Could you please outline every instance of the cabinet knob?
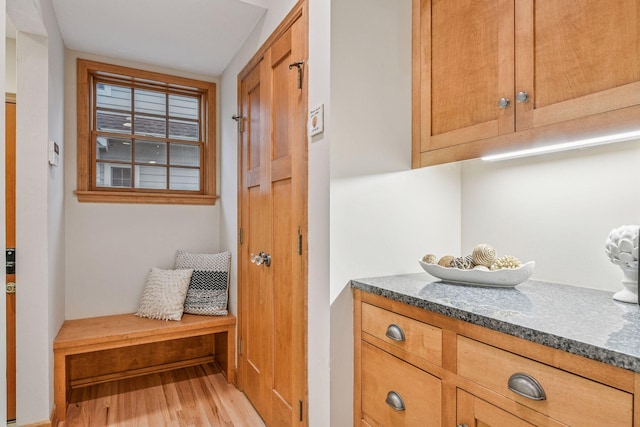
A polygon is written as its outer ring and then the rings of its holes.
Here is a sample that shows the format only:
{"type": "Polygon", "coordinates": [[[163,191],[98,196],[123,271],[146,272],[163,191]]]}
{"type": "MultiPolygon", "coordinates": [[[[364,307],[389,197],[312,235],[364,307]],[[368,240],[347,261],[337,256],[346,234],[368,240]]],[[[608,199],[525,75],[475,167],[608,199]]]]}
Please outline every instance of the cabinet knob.
{"type": "Polygon", "coordinates": [[[510,100],[507,98],[503,97],[499,100],[498,104],[499,108],[504,109],[508,108],[510,104],[510,100]]]}
{"type": "Polygon", "coordinates": [[[532,400],[541,401],[546,400],[546,395],[542,387],[534,377],[524,373],[515,373],[508,379],[508,389],[515,393],[532,400]]]}
{"type": "Polygon", "coordinates": [[[469,427],[465,424],[459,424],[455,427],[469,427]]]}
{"type": "Polygon", "coordinates": [[[528,101],[529,100],[529,96],[527,92],[521,91],[517,93],[516,97],[516,101],[520,103],[524,103],[528,101]]]}
{"type": "Polygon", "coordinates": [[[394,391],[389,391],[386,398],[385,403],[393,409],[397,411],[403,411],[405,410],[405,406],[403,400],[399,394],[394,391]]]}
{"type": "Polygon", "coordinates": [[[395,341],[405,341],[405,335],[403,331],[399,326],[395,324],[392,324],[388,326],[388,327],[385,335],[389,338],[395,341]]]}

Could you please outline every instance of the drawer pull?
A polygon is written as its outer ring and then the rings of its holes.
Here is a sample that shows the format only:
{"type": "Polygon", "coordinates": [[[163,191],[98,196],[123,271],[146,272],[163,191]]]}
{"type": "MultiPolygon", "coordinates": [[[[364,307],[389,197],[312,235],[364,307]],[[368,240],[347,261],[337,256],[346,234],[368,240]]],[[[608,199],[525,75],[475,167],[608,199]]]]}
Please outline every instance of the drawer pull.
{"type": "Polygon", "coordinates": [[[515,373],[508,379],[508,389],[519,395],[533,400],[540,401],[546,400],[546,395],[542,387],[535,378],[527,374],[521,373],[515,373]]]}
{"type": "Polygon", "coordinates": [[[397,411],[403,411],[405,410],[405,406],[403,400],[399,394],[393,391],[389,391],[388,393],[385,401],[388,406],[397,411]]]}
{"type": "Polygon", "coordinates": [[[395,341],[405,341],[405,336],[403,331],[399,326],[395,324],[390,324],[392,325],[389,325],[386,332],[386,336],[391,339],[395,341]]]}

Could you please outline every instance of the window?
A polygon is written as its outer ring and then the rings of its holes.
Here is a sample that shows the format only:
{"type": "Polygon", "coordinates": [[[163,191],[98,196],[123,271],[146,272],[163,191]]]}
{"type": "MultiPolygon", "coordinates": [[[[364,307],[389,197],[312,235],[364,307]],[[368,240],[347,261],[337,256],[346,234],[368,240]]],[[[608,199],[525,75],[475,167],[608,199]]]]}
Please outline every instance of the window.
{"type": "Polygon", "coordinates": [[[216,199],[215,170],[215,84],[78,59],[78,187],[76,194],[80,202],[167,203],[190,204],[214,204],[216,199]]]}

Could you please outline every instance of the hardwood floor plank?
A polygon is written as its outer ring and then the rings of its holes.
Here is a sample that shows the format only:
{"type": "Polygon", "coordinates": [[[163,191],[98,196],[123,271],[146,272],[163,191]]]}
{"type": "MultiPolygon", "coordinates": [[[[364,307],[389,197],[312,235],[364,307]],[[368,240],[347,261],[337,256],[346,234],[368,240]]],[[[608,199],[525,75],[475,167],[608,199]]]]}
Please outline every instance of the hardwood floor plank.
{"type": "Polygon", "coordinates": [[[264,424],[244,395],[233,386],[228,383],[214,364],[208,364],[111,382],[73,389],[67,411],[67,419],[59,424],[59,427],[188,427],[264,427],[264,424]]]}

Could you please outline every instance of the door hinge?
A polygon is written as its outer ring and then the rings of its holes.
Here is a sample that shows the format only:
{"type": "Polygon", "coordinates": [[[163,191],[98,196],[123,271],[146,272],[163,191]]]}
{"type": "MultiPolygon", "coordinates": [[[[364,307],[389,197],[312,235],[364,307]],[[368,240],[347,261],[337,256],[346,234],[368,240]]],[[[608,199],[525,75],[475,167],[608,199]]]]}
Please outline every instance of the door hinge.
{"type": "Polygon", "coordinates": [[[302,422],[303,420],[303,401],[301,400],[299,400],[299,421],[302,422]]]}
{"type": "Polygon", "coordinates": [[[244,131],[244,117],[240,115],[237,114],[232,116],[232,119],[236,121],[237,122],[238,130],[239,133],[243,133],[244,131]]]}
{"type": "Polygon", "coordinates": [[[16,262],[15,264],[16,258],[16,252],[15,248],[6,248],[6,266],[5,264],[6,273],[4,274],[15,274],[16,262]]]}
{"type": "Polygon", "coordinates": [[[243,244],[243,229],[241,228],[239,228],[238,233],[239,244],[243,244]]]}
{"type": "Polygon", "coordinates": [[[302,255],[302,238],[301,229],[302,228],[298,227],[298,242],[297,240],[298,246],[298,255],[302,255]]]}
{"type": "Polygon", "coordinates": [[[238,351],[239,355],[242,355],[243,353],[243,344],[242,346],[243,341],[242,338],[239,338],[238,341],[238,351]]]}
{"type": "Polygon", "coordinates": [[[6,284],[6,294],[15,294],[16,292],[16,283],[14,282],[9,282],[7,283],[6,284]]]}

